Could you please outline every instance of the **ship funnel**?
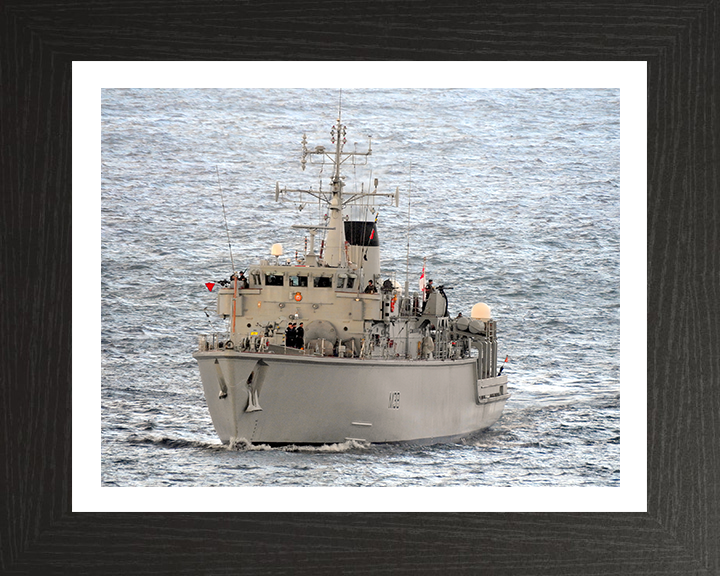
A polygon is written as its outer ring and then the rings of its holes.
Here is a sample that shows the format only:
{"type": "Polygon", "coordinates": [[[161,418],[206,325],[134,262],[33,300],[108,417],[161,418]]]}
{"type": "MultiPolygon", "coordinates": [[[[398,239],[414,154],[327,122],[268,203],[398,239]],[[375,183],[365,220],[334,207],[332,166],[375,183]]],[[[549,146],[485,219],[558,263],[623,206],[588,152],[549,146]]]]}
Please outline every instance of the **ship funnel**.
{"type": "Polygon", "coordinates": [[[492,317],[490,308],[487,304],[483,303],[478,303],[473,306],[471,313],[471,318],[473,319],[480,320],[484,322],[490,320],[492,317]]]}

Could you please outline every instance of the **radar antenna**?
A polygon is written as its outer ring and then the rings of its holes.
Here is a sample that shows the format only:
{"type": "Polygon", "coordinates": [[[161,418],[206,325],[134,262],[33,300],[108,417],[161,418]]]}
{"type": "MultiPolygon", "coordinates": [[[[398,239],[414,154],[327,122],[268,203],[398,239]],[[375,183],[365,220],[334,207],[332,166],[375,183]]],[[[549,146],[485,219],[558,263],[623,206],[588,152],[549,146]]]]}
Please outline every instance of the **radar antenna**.
{"type": "Polygon", "coordinates": [[[298,201],[290,198],[290,194],[310,195],[328,207],[327,224],[322,226],[312,227],[316,230],[327,230],[325,263],[330,266],[346,266],[347,262],[345,246],[344,219],[343,211],[349,204],[355,204],[365,198],[376,198],[382,196],[392,198],[397,207],[399,202],[399,186],[395,192],[388,193],[378,192],[376,178],[374,189],[365,191],[364,187],[357,191],[344,195],[345,178],[341,173],[341,166],[347,163],[353,166],[368,164],[368,156],[372,155],[372,137],[368,135],[368,146],[366,152],[345,151],[347,128],[342,122],[342,90],[339,96],[337,121],[330,130],[332,149],[319,145],[312,148],[308,146],[307,136],[303,134],[302,141],[301,167],[304,172],[308,163],[324,167],[326,161],[332,164],[333,170],[329,190],[323,190],[322,185],[318,190],[281,188],[276,182],[275,199],[298,201]]]}

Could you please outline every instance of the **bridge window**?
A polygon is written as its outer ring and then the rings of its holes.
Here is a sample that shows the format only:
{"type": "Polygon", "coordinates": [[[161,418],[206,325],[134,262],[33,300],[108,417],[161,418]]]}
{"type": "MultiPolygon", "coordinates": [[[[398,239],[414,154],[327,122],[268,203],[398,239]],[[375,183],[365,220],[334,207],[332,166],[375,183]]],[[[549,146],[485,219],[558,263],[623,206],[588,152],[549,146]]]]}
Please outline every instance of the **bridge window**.
{"type": "Polygon", "coordinates": [[[314,287],[321,288],[332,287],[332,277],[314,277],[313,280],[314,287]]]}
{"type": "Polygon", "coordinates": [[[307,276],[290,276],[289,281],[290,279],[290,287],[308,287],[308,280],[307,276]]]}
{"type": "Polygon", "coordinates": [[[265,286],[284,286],[284,276],[282,275],[270,274],[266,274],[265,279],[265,286]]]}

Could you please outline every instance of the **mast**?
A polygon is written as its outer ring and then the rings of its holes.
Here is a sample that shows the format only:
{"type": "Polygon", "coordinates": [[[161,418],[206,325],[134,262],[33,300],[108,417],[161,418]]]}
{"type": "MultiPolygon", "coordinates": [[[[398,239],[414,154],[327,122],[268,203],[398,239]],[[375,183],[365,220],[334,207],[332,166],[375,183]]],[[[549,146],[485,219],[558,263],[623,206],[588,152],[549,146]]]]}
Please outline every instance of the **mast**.
{"type": "Polygon", "coordinates": [[[343,205],[342,190],[344,186],[340,173],[340,165],[342,161],[342,154],[343,146],[346,141],[346,127],[341,124],[341,112],[339,108],[337,124],[331,128],[331,142],[336,144],[334,159],[334,173],[332,178],[331,187],[332,196],[329,203],[329,221],[328,226],[335,230],[329,230],[326,241],[325,263],[332,267],[347,267],[347,262],[344,248],[345,242],[345,235],[343,219],[343,205]]]}
{"type": "MultiPolygon", "coordinates": [[[[376,198],[382,196],[393,198],[397,207],[399,199],[399,188],[393,193],[378,193],[376,178],[374,190],[355,192],[344,195],[345,182],[341,172],[341,165],[348,161],[353,165],[358,165],[357,159],[365,157],[364,164],[367,164],[367,157],[372,154],[371,138],[366,152],[344,152],[347,128],[342,122],[341,101],[339,101],[337,121],[333,126],[330,132],[333,148],[327,149],[323,146],[308,147],[307,135],[303,135],[301,165],[303,172],[309,160],[311,165],[315,164],[322,165],[327,158],[333,166],[329,192],[317,191],[310,189],[294,189],[282,188],[276,183],[275,200],[284,199],[291,193],[307,194],[326,204],[328,209],[328,222],[318,226],[303,226],[317,230],[326,230],[327,233],[322,261],[326,266],[346,268],[348,264],[346,245],[344,207],[367,197],[376,198]],[[313,161],[316,156],[321,158],[313,161]]],[[[363,165],[362,161],[358,164],[363,165]]]]}

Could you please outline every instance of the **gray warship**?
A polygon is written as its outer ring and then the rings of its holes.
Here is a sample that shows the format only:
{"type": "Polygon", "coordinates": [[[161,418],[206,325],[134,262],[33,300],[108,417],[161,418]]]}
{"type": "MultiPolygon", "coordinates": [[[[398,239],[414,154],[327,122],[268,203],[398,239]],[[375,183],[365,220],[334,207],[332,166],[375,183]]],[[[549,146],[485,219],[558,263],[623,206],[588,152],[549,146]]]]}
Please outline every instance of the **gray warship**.
{"type": "Polygon", "coordinates": [[[429,443],[457,441],[498,421],[509,396],[503,363],[498,363],[497,325],[486,303],[477,303],[467,316],[449,317],[446,289],[421,280],[417,290],[411,291],[407,271],[404,285],[381,274],[376,202],[383,198],[398,207],[399,188],[389,193],[378,191],[378,181],[349,193],[341,170],[348,165],[366,165],[372,152],[371,140],[365,152],[345,151],[347,129],[339,114],[331,133],[331,147],[308,147],[306,135],[302,139],[301,168],[317,165],[331,173],[327,190],[275,188],[275,201],[311,197],[328,208],[322,222],[292,226],[305,236],[305,248],[287,257],[278,243],[273,245],[268,256],[208,288],[217,295],[217,314],[225,320],[226,331],[201,335],[193,357],[197,360],[205,396],[216,432],[224,444],[331,444],[352,441],[371,443],[429,443]]]}

